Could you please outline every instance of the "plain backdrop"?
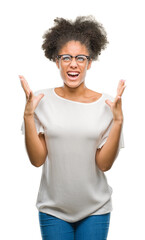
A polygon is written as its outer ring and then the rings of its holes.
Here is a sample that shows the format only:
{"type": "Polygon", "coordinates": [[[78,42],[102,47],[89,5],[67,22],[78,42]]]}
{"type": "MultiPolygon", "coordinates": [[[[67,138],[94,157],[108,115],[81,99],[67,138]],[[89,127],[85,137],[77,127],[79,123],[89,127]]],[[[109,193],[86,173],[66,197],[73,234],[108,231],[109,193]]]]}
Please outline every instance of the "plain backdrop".
{"type": "Polygon", "coordinates": [[[30,164],[26,151],[24,143],[24,135],[21,134],[21,127],[25,104],[25,95],[20,83],[18,75],[24,75],[30,86],[33,91],[45,88],[61,86],[62,81],[55,63],[49,61],[45,56],[41,46],[43,41],[42,36],[46,30],[52,26],[56,17],[62,17],[74,20],[79,15],[93,15],[98,21],[102,23],[107,32],[109,44],[107,48],[101,54],[98,61],[93,62],[91,69],[87,71],[86,86],[94,91],[105,92],[115,97],[119,80],[125,78],[127,86],[122,97],[122,103],[124,118],[123,132],[124,136],[125,148],[121,149],[118,157],[111,169],[106,174],[109,184],[113,189],[112,199],[113,203],[113,208],[108,236],[108,240],[128,240],[145,239],[144,227],[145,201],[144,189],[145,177],[144,172],[145,162],[145,145],[144,147],[145,123],[144,107],[145,85],[144,59],[145,53],[145,35],[144,24],[145,20],[144,9],[144,1],[118,0],[96,0],[82,1],[75,0],[69,1],[63,0],[59,1],[35,0],[16,0],[10,1],[7,0],[0,3],[0,58],[1,62],[0,67],[0,108],[1,112],[0,117],[1,134],[0,177],[0,217],[1,221],[0,226],[0,238],[4,240],[14,239],[17,240],[40,240],[41,238],[38,217],[38,212],[35,206],[40,182],[42,167],[36,168],[30,164]]]}

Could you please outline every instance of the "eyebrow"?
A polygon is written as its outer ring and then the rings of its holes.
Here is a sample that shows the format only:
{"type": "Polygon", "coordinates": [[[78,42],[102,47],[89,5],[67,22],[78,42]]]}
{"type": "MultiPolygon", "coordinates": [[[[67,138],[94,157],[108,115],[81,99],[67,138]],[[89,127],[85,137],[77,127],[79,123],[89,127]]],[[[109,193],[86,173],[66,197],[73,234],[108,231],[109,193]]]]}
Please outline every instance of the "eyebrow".
{"type": "Polygon", "coordinates": [[[73,56],[70,54],[61,54],[57,56],[60,57],[66,55],[73,57],[82,56],[88,57],[86,58],[90,59],[90,56],[83,54],[79,54],[75,56],[73,56]]]}

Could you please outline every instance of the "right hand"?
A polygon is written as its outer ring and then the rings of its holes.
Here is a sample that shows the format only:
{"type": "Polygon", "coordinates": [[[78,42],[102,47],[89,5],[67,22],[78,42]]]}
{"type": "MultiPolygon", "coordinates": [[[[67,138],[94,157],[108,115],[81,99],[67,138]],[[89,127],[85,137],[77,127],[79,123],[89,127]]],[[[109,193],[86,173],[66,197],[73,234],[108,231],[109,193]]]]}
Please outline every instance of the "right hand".
{"type": "Polygon", "coordinates": [[[24,112],[24,116],[33,116],[35,110],[40,101],[44,96],[44,94],[40,94],[37,96],[34,95],[27,82],[25,78],[21,75],[19,75],[20,81],[21,81],[21,85],[26,95],[26,103],[24,112]]]}

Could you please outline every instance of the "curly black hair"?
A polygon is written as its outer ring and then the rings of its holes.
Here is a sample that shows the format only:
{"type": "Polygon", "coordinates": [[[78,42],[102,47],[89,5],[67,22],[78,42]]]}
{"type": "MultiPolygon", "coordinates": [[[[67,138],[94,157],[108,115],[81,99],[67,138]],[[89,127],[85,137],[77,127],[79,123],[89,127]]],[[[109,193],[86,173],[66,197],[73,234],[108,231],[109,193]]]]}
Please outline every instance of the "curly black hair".
{"type": "Polygon", "coordinates": [[[88,50],[91,58],[93,60],[97,60],[99,55],[101,54],[101,50],[104,50],[109,42],[107,40],[107,34],[102,24],[95,20],[95,18],[91,15],[87,16],[78,16],[74,22],[72,20],[68,20],[63,18],[58,18],[54,19],[55,24],[54,25],[54,26],[46,31],[43,36],[44,42],[43,40],[42,48],[44,51],[46,57],[50,60],[55,62],[57,56],[61,48],[68,42],[72,40],[81,42],[81,44],[84,44],[88,50]]]}

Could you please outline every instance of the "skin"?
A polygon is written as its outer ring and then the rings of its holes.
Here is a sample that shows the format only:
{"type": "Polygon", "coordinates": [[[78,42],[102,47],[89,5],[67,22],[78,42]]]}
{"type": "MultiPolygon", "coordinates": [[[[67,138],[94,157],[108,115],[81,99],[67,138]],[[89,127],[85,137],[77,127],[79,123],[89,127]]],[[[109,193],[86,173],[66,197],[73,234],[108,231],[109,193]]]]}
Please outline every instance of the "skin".
{"type": "Polygon", "coordinates": [[[126,89],[125,80],[120,80],[117,88],[117,93],[115,98],[113,102],[111,102],[111,101],[107,99],[105,102],[107,103],[110,108],[113,114],[113,119],[114,121],[118,121],[122,122],[123,120],[122,104],[122,95],[124,91],[125,87],[126,89]]]}
{"type": "Polygon", "coordinates": [[[41,100],[44,96],[44,94],[40,94],[37,96],[34,95],[28,84],[28,83],[24,77],[25,76],[19,75],[20,81],[21,81],[21,85],[24,91],[26,98],[26,103],[24,112],[25,130],[25,139],[26,147],[29,159],[33,166],[38,167],[40,167],[45,161],[48,153],[46,145],[45,138],[44,134],[41,133],[37,134],[37,133],[34,120],[34,113],[35,109],[41,100]]]}
{"type": "Polygon", "coordinates": [[[95,158],[96,160],[96,162],[101,171],[105,172],[106,171],[110,170],[114,162],[118,155],[118,149],[120,138],[123,122],[122,102],[122,95],[126,86],[125,85],[125,80],[120,80],[118,85],[117,92],[116,96],[113,102],[108,99],[104,101],[108,104],[112,112],[113,116],[113,124],[106,142],[100,149],[97,149],[95,158]]]}
{"type": "MultiPolygon", "coordinates": [[[[71,64],[64,64],[60,61],[56,59],[56,64],[60,72],[60,74],[64,84],[62,87],[55,89],[59,95],[65,98],[76,101],[85,102],[90,102],[94,101],[99,98],[101,94],[93,91],[89,89],[85,86],[85,79],[87,71],[91,68],[92,61],[87,61],[83,64],[77,64],[73,57],[71,64]],[[80,75],[76,81],[70,81],[70,80],[67,74],[68,71],[79,71],[80,75]]],[[[111,168],[116,157],[118,153],[118,146],[120,138],[121,131],[123,123],[122,100],[122,95],[126,86],[125,85],[125,80],[120,80],[118,84],[116,97],[112,103],[108,98],[105,102],[110,108],[112,112],[113,116],[113,124],[110,132],[106,142],[102,148],[96,150],[96,154],[95,159],[97,164],[101,171],[107,171],[111,168]]],[[[26,96],[26,104],[24,113],[24,117],[27,131],[27,144],[29,151],[29,156],[33,165],[38,167],[42,165],[46,159],[47,151],[45,140],[44,134],[39,134],[39,138],[37,138],[36,134],[34,121],[33,117],[35,109],[45,94],[40,94],[35,97],[27,82],[25,78],[21,75],[19,76],[21,84],[26,96]],[[38,150],[36,156],[40,155],[39,159],[34,156],[37,148],[38,150]],[[34,148],[34,141],[36,146],[34,151],[31,150],[34,148]],[[30,134],[32,139],[30,140],[30,134]]],[[[70,41],[66,44],[65,44],[59,52],[59,54],[69,54],[75,56],[80,54],[89,55],[89,53],[86,47],[78,41],[70,41]]]]}
{"type": "MultiPolygon", "coordinates": [[[[64,85],[58,89],[62,96],[66,97],[64,98],[74,99],[79,101],[81,99],[87,99],[91,96],[92,97],[90,94],[90,89],[88,89],[85,85],[85,79],[87,71],[91,67],[92,61],[87,61],[83,64],[77,64],[77,63],[74,58],[73,58],[71,63],[67,64],[62,63],[60,60],[56,60],[56,64],[60,72],[61,77],[64,85]],[[80,73],[79,77],[77,81],[70,81],[67,74],[68,71],[79,71],[80,73]]],[[[125,85],[125,80],[120,80],[118,84],[117,93],[116,97],[112,103],[109,99],[105,100],[106,103],[110,108],[113,114],[113,119],[123,121],[123,114],[121,105],[121,97],[123,93],[126,86],[125,85]]],[[[89,53],[85,45],[82,44],[78,41],[68,41],[62,48],[59,52],[60,56],[62,54],[69,54],[73,56],[80,55],[78,54],[83,54],[89,56],[89,53]]],[[[96,93],[96,97],[98,97],[99,93],[93,91],[91,92],[96,93]]]]}
{"type": "MultiPolygon", "coordinates": [[[[85,79],[87,71],[91,68],[92,60],[88,61],[87,59],[85,63],[78,64],[75,59],[76,58],[73,58],[71,63],[68,64],[61,62],[61,60],[56,59],[56,64],[60,72],[61,77],[63,81],[63,87],[60,87],[55,89],[56,93],[62,97],[72,100],[83,102],[92,102],[98,99],[102,94],[93,91],[89,89],[85,86],[85,79]],[[70,80],[67,74],[68,71],[77,71],[81,72],[77,80],[73,81],[70,80]]],[[[73,56],[79,55],[83,54],[89,56],[89,53],[85,45],[82,44],[78,41],[68,41],[62,48],[58,53],[59,55],[64,54],[69,54],[73,56]]]]}
{"type": "MultiPolygon", "coordinates": [[[[96,150],[96,154],[95,159],[98,166],[100,170],[104,172],[109,170],[112,166],[115,160],[118,155],[118,149],[123,122],[122,101],[122,95],[126,86],[125,85],[125,80],[120,80],[118,84],[116,97],[113,102],[108,99],[105,100],[105,102],[110,108],[112,112],[113,116],[113,124],[106,142],[101,148],[96,150]]],[[[57,93],[66,98],[78,101],[82,101],[87,98],[91,99],[90,91],[96,94],[96,98],[98,98],[98,93],[89,90],[85,85],[85,79],[87,70],[91,68],[92,61],[86,62],[83,66],[76,63],[75,59],[73,58],[72,62],[68,64],[63,64],[60,60],[56,60],[56,64],[60,72],[64,85],[57,89],[57,93]],[[80,75],[77,81],[70,81],[67,74],[68,71],[80,71],[80,75]]],[[[75,56],[81,54],[89,55],[87,48],[78,41],[70,41],[64,45],[62,49],[60,50],[59,54],[69,54],[75,56]]]]}

